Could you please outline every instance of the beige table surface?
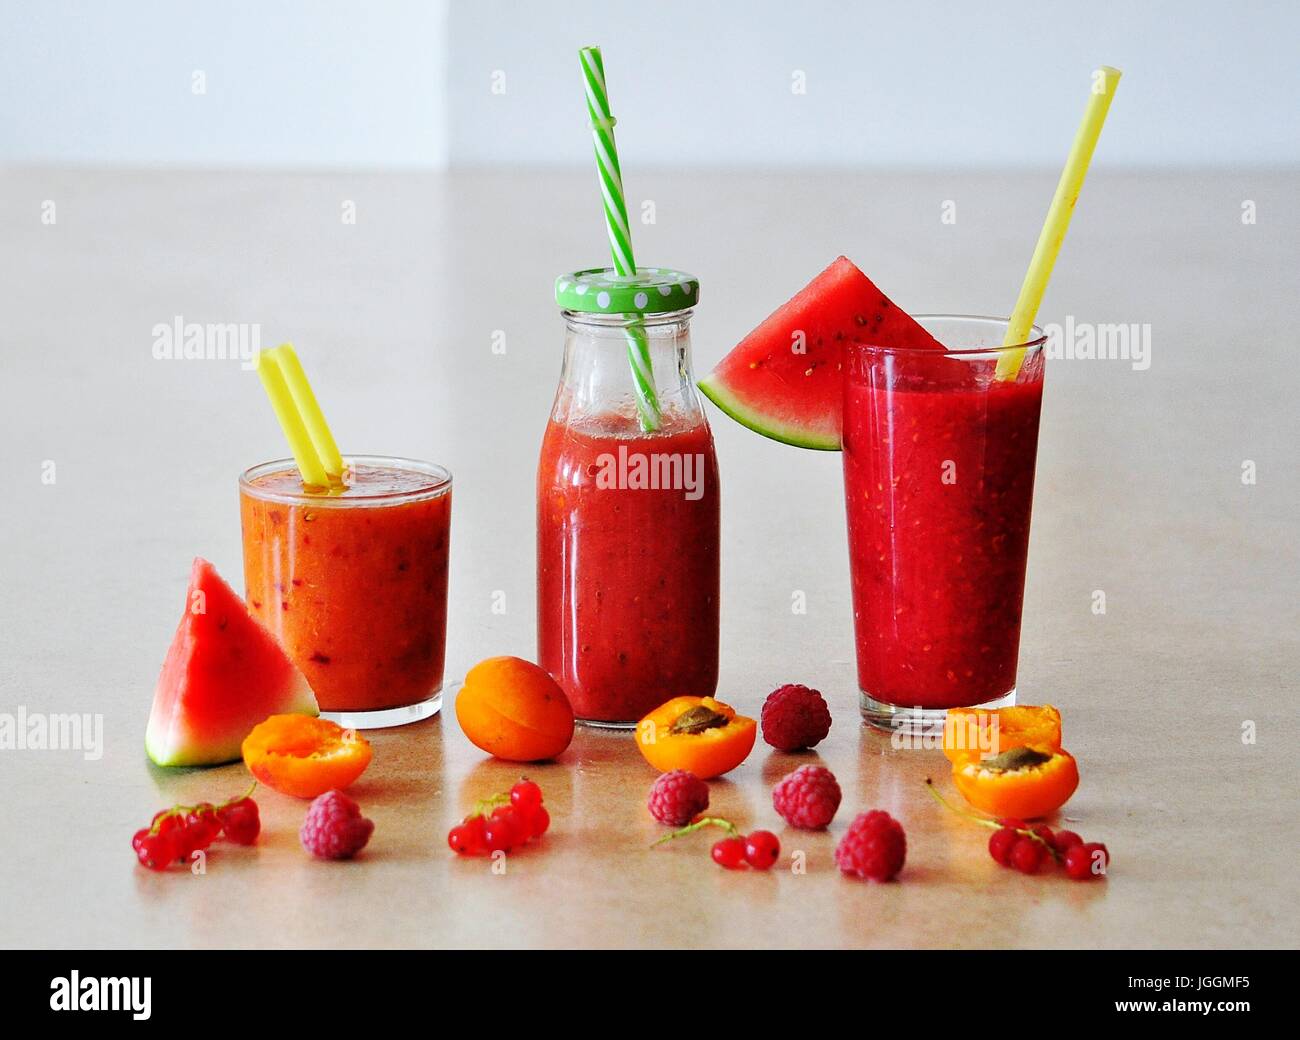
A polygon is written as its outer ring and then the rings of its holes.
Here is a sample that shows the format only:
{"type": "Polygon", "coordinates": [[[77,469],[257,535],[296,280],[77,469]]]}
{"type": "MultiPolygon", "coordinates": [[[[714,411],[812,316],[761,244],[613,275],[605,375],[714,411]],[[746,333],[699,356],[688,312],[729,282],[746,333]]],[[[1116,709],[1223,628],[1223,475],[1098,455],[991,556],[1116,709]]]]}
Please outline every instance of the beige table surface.
{"type": "MultiPolygon", "coordinates": [[[[135,867],[128,836],[162,804],[231,794],[245,783],[241,766],[179,773],[151,768],[141,747],[154,681],[180,610],[191,556],[202,553],[240,585],[236,473],[284,451],[255,376],[231,362],[154,360],[152,326],[173,321],[261,323],[263,341],[297,343],[345,449],[433,457],[456,473],[448,681],[485,655],[533,653],[533,470],[560,358],[561,330],[549,292],[556,273],[602,261],[603,232],[591,172],[283,175],[6,170],[0,200],[3,509],[0,521],[0,711],[102,713],[103,757],[72,751],[0,750],[0,944],[111,946],[1296,946],[1298,934],[1296,686],[1300,652],[1296,341],[1300,176],[1293,172],[1161,175],[1097,171],[1088,185],[1041,317],[1150,324],[1153,363],[1146,372],[1119,361],[1052,361],[1045,405],[1020,673],[1025,699],[1058,703],[1083,782],[1067,813],[1078,831],[1108,841],[1115,863],[1106,884],[1023,877],[993,865],[983,832],[936,808],[921,787],[945,762],[936,751],[897,752],[857,721],[838,456],[791,449],[749,434],[711,408],[724,482],[722,697],[753,714],[776,684],[803,680],[826,692],[836,724],[814,759],[758,750],[714,790],[714,807],[746,826],[775,826],[768,787],[801,761],[824,760],[847,790],[831,834],[780,833],[807,856],[808,873],[727,874],[708,862],[706,839],[652,852],[644,797],[653,775],[624,736],[581,731],[561,761],[529,770],[543,784],[556,824],[545,844],[512,858],[503,877],[446,851],[444,833],[473,800],[507,784],[518,768],[483,758],[448,717],[374,735],[375,763],[354,790],[377,829],[364,858],[342,865],[311,862],[296,844],[303,804],[263,791],[263,843],[212,855],[206,876],[152,875],[135,867]],[[883,807],[905,822],[910,852],[901,883],[875,887],[839,877],[830,853],[851,812],[883,807]],[[1257,223],[1242,224],[1243,200],[1255,202],[1257,223]],[[791,613],[794,592],[806,594],[807,614],[791,613]]],[[[698,273],[704,289],[695,328],[697,373],[838,252],[850,254],[910,311],[1008,312],[1054,181],[1053,174],[684,174],[647,171],[628,177],[631,198],[655,200],[656,224],[637,228],[638,257],[698,273]],[[944,200],[956,202],[957,224],[940,222],[944,200]]]]}

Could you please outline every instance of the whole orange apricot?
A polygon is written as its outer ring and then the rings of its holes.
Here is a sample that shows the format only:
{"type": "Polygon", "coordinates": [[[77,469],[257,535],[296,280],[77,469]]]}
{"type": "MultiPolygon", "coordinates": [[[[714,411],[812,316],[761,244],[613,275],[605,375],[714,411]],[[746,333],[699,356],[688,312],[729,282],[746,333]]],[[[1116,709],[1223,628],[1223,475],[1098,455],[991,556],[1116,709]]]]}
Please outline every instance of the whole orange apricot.
{"type": "Polygon", "coordinates": [[[501,656],[484,659],[470,670],[455,700],[456,717],[464,733],[473,744],[498,758],[524,762],[555,758],[568,747],[574,732],[574,714],[565,694],[549,673],[532,663],[516,657],[501,656]]]}

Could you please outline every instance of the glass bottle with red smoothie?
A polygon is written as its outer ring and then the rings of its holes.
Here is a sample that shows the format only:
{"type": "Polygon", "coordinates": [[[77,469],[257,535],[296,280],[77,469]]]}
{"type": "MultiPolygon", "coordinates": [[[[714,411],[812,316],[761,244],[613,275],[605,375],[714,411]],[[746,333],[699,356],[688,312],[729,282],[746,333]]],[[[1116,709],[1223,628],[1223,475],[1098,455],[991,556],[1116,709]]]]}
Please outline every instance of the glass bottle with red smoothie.
{"type": "Polygon", "coordinates": [[[845,349],[843,456],[858,672],[862,711],[867,721],[886,727],[934,732],[950,707],[1014,703],[1044,367],[1042,332],[1034,328],[1031,342],[1020,348],[1002,348],[1005,320],[940,316],[917,319],[948,351],[853,344],[845,349]],[[1024,354],[1015,378],[995,378],[998,361],[1010,349],[1024,354]]]}
{"type": "Polygon", "coordinates": [[[558,279],[555,292],[566,326],[564,361],[558,390],[542,443],[537,482],[538,662],[558,680],[581,722],[628,727],[672,696],[714,694],[718,675],[719,627],[720,491],[714,444],[692,375],[689,325],[699,283],[690,275],[659,269],[641,269],[637,275],[618,279],[606,271],[581,272],[558,279]],[[638,383],[629,355],[649,356],[649,372],[638,383]]]}

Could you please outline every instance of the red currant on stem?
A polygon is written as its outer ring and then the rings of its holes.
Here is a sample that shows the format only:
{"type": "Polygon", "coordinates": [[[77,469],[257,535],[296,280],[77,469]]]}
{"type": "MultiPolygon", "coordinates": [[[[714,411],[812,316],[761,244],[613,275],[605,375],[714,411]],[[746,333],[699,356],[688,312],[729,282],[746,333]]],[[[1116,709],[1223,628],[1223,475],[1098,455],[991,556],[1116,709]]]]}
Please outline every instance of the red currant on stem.
{"type": "Polygon", "coordinates": [[[1011,853],[1014,846],[1019,840],[1020,836],[1014,829],[1003,827],[994,832],[990,837],[988,847],[991,857],[1002,866],[1012,866],[1011,853]]]}
{"type": "Polygon", "coordinates": [[[448,834],[448,846],[459,855],[471,855],[471,839],[468,826],[464,824],[453,826],[448,834]]]}
{"type": "Polygon", "coordinates": [[[521,778],[507,793],[494,795],[477,803],[471,813],[448,832],[448,846],[459,855],[473,856],[500,851],[507,852],[545,833],[550,824],[550,817],[543,805],[541,786],[526,778],[521,778]]]}
{"type": "Polygon", "coordinates": [[[931,778],[927,777],[925,782],[927,789],[933,798],[949,810],[995,830],[995,834],[991,836],[988,848],[993,859],[1003,866],[1012,866],[1026,873],[1035,873],[1046,856],[1055,860],[1060,857],[1052,830],[1045,825],[1038,825],[1031,830],[1025,821],[1016,818],[992,819],[961,809],[951,804],[938,793],[931,778]],[[1026,842],[1034,847],[1030,850],[1021,852],[1017,858],[1017,852],[1026,842]]]}
{"type": "Polygon", "coordinates": [[[513,826],[506,822],[496,819],[490,819],[485,823],[484,843],[488,852],[508,852],[514,847],[515,839],[515,832],[513,826]]]}
{"type": "Polygon", "coordinates": [[[494,809],[487,820],[487,831],[490,836],[495,831],[500,833],[507,849],[525,843],[530,838],[530,829],[523,815],[510,804],[494,809]]]}
{"type": "Polygon", "coordinates": [[[164,833],[178,829],[184,825],[183,814],[179,813],[180,806],[161,810],[153,816],[149,833],[155,834],[164,833]]]}
{"type": "Polygon", "coordinates": [[[137,854],[140,863],[150,870],[163,871],[178,858],[180,850],[177,836],[179,832],[172,829],[165,832],[155,833],[147,833],[138,841],[137,854]]]}
{"type": "Polygon", "coordinates": [[[469,854],[478,855],[487,851],[486,834],[486,819],[481,815],[476,815],[467,819],[463,824],[465,837],[468,843],[469,854]]]}
{"type": "Polygon", "coordinates": [[[706,816],[667,834],[652,843],[652,848],[671,840],[693,833],[707,827],[718,827],[726,831],[726,836],[711,847],[711,856],[716,863],[728,869],[738,869],[748,863],[758,869],[769,869],[775,862],[780,850],[779,841],[771,832],[757,831],[747,837],[731,822],[723,818],[706,816]]]}
{"type": "Polygon", "coordinates": [[[1058,853],[1062,855],[1066,854],[1071,847],[1082,844],[1083,840],[1077,833],[1067,830],[1057,831],[1054,837],[1054,845],[1058,853]]]}
{"type": "Polygon", "coordinates": [[[1018,836],[1011,849],[1010,857],[1011,865],[1021,872],[1027,874],[1032,874],[1037,872],[1047,854],[1041,844],[1029,837],[1018,836]]]}
{"type": "Polygon", "coordinates": [[[230,840],[246,844],[252,844],[260,829],[256,803],[250,797],[257,786],[255,781],[247,792],[220,805],[204,802],[193,805],[176,805],[155,813],[149,826],[133,834],[132,845],[142,865],[154,870],[164,870],[171,862],[188,860],[195,851],[206,850],[223,831],[230,840]]]}
{"type": "Polygon", "coordinates": [[[227,839],[238,844],[251,845],[255,842],[260,832],[260,814],[256,803],[250,798],[244,798],[224,807],[219,813],[227,839]]]}
{"type": "Polygon", "coordinates": [[[1073,880],[1087,881],[1104,877],[1109,863],[1109,855],[1105,845],[1101,843],[1078,843],[1070,846],[1066,851],[1064,860],[1066,873],[1073,880]]]}
{"type": "Polygon", "coordinates": [[[550,821],[549,812],[540,803],[533,811],[530,818],[530,823],[531,837],[538,838],[542,836],[549,829],[550,821]]]}
{"type": "Polygon", "coordinates": [[[542,805],[543,797],[540,786],[527,778],[521,778],[511,789],[509,794],[510,802],[516,809],[527,815],[534,811],[542,805]]]}
{"type": "Polygon", "coordinates": [[[744,858],[753,868],[761,870],[768,870],[775,864],[780,855],[780,841],[771,831],[759,830],[750,833],[744,840],[744,858]]]}
{"type": "Polygon", "coordinates": [[[478,856],[488,852],[487,837],[487,822],[483,814],[475,814],[465,818],[462,822],[451,829],[448,835],[448,844],[458,855],[469,856],[478,856]]]}
{"type": "Polygon", "coordinates": [[[744,838],[736,836],[724,838],[718,841],[712,846],[711,854],[713,861],[726,869],[739,869],[746,861],[746,844],[744,838]]]}

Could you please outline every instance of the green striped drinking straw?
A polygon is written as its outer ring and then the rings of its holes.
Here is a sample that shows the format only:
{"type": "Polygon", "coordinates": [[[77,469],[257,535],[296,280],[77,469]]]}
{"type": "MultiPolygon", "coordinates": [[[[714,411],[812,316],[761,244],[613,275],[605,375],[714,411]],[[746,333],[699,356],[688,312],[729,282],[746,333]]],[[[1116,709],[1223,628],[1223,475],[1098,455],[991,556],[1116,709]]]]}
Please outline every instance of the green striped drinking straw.
{"type": "MultiPolygon", "coordinates": [[[[637,272],[614,134],[615,119],[611,115],[601,52],[599,46],[588,46],[579,51],[604,207],[605,218],[615,274],[621,277],[635,276],[637,272]]],[[[655,388],[647,331],[638,319],[625,328],[629,361],[635,386],[639,419],[642,430],[648,432],[657,430],[660,424],[660,409],[655,388]]]]}

